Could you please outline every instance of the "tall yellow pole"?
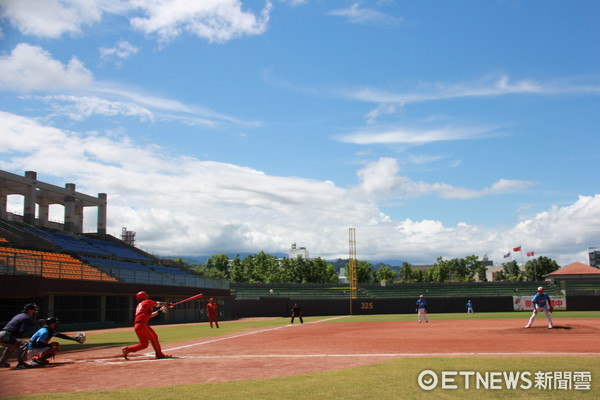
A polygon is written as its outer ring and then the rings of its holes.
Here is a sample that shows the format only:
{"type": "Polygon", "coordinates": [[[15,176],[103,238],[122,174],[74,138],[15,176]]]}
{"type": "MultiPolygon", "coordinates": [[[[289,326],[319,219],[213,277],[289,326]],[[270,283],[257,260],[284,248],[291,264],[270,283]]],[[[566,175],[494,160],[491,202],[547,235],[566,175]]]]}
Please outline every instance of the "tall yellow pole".
{"type": "Polygon", "coordinates": [[[355,228],[349,228],[349,262],[348,266],[349,270],[350,296],[350,314],[351,316],[353,311],[352,306],[353,300],[357,298],[357,283],[356,260],[356,233],[355,228]]]}

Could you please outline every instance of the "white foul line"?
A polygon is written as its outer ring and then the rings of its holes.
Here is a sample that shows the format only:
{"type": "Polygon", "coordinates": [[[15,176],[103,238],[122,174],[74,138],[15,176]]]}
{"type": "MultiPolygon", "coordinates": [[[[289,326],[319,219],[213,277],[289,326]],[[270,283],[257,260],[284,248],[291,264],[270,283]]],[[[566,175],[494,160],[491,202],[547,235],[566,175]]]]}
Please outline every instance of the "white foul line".
{"type": "Polygon", "coordinates": [[[600,353],[571,353],[567,352],[563,353],[531,352],[482,353],[478,352],[467,352],[463,353],[375,353],[353,354],[274,354],[252,355],[206,355],[175,357],[171,359],[162,359],[158,360],[153,358],[149,359],[131,360],[130,361],[113,358],[109,359],[91,360],[90,361],[114,365],[127,363],[132,361],[137,362],[147,362],[162,361],[178,359],[230,359],[275,358],[377,358],[375,357],[390,358],[406,357],[413,358],[444,357],[505,357],[509,356],[513,357],[539,356],[548,357],[558,356],[567,357],[565,356],[578,357],[587,356],[596,357],[600,356],[600,353]]]}

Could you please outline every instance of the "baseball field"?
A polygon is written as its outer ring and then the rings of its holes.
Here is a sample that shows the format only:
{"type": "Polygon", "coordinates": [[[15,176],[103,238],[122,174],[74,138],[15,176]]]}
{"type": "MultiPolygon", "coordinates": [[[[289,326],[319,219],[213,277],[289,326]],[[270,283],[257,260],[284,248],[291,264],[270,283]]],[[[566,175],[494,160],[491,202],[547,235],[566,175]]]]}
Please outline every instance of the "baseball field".
{"type": "Polygon", "coordinates": [[[175,399],[191,398],[240,400],[263,399],[383,399],[447,398],[476,399],[483,397],[517,399],[562,399],[597,398],[600,394],[600,312],[554,312],[554,329],[548,329],[543,313],[530,329],[523,328],[531,313],[525,312],[505,313],[447,314],[431,314],[429,323],[416,323],[416,315],[389,315],[306,317],[303,324],[290,325],[287,318],[258,318],[222,322],[219,329],[211,329],[207,323],[163,326],[155,327],[165,352],[174,358],[156,360],[151,347],[124,360],[121,355],[121,347],[138,342],[132,328],[88,331],[85,345],[61,340],[61,351],[47,367],[26,370],[0,369],[0,397],[11,399],[47,399],[175,399]]]}

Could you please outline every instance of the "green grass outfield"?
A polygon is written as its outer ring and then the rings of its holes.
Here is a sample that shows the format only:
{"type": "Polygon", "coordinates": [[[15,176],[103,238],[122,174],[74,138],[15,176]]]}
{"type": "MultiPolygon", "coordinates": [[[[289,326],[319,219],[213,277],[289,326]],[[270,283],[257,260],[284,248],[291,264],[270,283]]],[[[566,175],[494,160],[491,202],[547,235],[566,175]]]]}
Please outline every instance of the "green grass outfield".
{"type": "MultiPolygon", "coordinates": [[[[6,399],[120,399],[128,400],[157,399],[249,400],[260,399],[341,399],[450,399],[473,400],[485,397],[497,399],[563,399],[598,398],[600,394],[600,361],[598,357],[555,357],[539,358],[517,357],[506,358],[498,357],[478,357],[442,358],[428,357],[398,359],[356,368],[275,378],[228,382],[170,386],[156,388],[50,394],[10,397],[6,399]],[[434,371],[439,375],[443,371],[476,371],[483,374],[493,372],[529,372],[531,381],[535,383],[534,374],[539,371],[548,372],[581,371],[592,372],[592,390],[576,390],[510,389],[464,389],[464,378],[456,379],[460,388],[443,390],[439,387],[431,391],[424,391],[417,383],[418,374],[425,369],[434,371]]],[[[288,318],[273,318],[262,320],[223,321],[219,330],[207,328],[207,324],[192,324],[155,327],[164,344],[242,332],[250,329],[288,324],[288,318]]],[[[86,347],[119,346],[137,342],[133,329],[97,332],[89,331],[86,347]]],[[[430,319],[437,320],[488,319],[527,319],[530,312],[508,312],[504,313],[449,314],[431,314],[430,319]]],[[[415,315],[365,315],[334,319],[323,323],[393,321],[414,321],[415,315]]],[[[562,312],[555,312],[556,323],[560,325],[560,318],[600,318],[600,312],[562,312]]],[[[551,353],[552,343],[531,343],[535,350],[547,349],[551,353]]],[[[306,317],[305,322],[315,321],[332,317],[306,317]]],[[[67,345],[63,340],[65,348],[78,346],[67,345]]]]}

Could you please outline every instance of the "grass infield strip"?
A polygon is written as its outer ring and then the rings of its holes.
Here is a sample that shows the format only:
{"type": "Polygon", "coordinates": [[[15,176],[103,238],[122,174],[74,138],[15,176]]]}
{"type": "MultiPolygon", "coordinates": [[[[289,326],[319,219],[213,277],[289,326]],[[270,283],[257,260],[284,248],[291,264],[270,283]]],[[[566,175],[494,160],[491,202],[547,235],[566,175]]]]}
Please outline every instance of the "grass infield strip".
{"type": "MultiPolygon", "coordinates": [[[[503,399],[594,399],[598,397],[600,368],[597,358],[555,357],[541,359],[519,358],[466,358],[440,358],[398,359],[368,366],[327,372],[257,380],[157,387],[145,389],[126,389],[120,390],[51,394],[52,399],[110,399],[121,400],[165,399],[242,400],[258,399],[273,400],[286,399],[290,400],[311,399],[345,400],[356,399],[460,399],[465,400],[486,398],[503,399]],[[517,389],[465,389],[459,378],[460,389],[443,390],[439,387],[431,391],[422,390],[417,383],[417,378],[420,372],[427,369],[440,373],[444,371],[477,371],[481,373],[501,371],[530,372],[533,376],[536,372],[573,371],[590,371],[592,375],[592,390],[547,390],[532,388],[527,390],[517,389]]],[[[47,394],[6,398],[8,399],[48,399],[47,394]]]]}

